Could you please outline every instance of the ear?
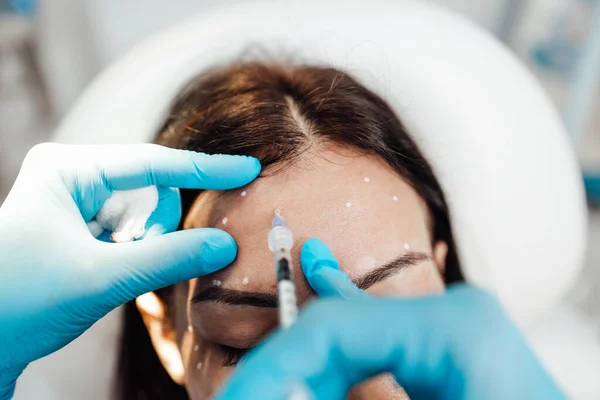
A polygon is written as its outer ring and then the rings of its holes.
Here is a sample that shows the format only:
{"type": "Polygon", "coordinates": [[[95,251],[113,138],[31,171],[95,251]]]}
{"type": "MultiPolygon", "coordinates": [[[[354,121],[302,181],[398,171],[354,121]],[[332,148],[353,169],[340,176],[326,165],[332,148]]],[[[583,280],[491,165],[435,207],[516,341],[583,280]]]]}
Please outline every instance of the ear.
{"type": "Polygon", "coordinates": [[[175,328],[166,315],[166,307],[162,300],[152,291],[141,296],[136,299],[136,305],[143,319],[145,325],[148,331],[154,348],[164,368],[175,382],[181,385],[184,385],[184,368],[182,360],[182,356],[177,345],[177,338],[175,328]]]}
{"type": "Polygon", "coordinates": [[[446,265],[446,259],[448,251],[448,246],[446,242],[442,241],[437,241],[433,247],[433,257],[438,269],[439,273],[443,276],[445,271],[446,265]]]}

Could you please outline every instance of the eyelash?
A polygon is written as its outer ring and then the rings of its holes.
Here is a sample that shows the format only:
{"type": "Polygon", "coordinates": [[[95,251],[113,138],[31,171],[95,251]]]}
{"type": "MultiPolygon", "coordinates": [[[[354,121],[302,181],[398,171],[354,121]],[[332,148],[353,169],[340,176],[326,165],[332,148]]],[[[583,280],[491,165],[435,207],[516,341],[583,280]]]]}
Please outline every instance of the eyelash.
{"type": "Polygon", "coordinates": [[[235,348],[223,345],[220,346],[224,354],[223,367],[232,366],[236,366],[242,359],[246,353],[250,349],[243,349],[235,348]]]}

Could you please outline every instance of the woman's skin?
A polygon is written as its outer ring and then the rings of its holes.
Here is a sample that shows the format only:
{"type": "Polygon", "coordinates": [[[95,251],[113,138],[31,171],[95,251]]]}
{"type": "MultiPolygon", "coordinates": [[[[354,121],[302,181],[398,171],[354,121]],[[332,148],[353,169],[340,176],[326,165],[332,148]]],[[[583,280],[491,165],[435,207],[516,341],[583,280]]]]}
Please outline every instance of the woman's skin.
{"type": "MultiPolygon", "coordinates": [[[[315,296],[302,274],[299,262],[300,247],[309,237],[318,237],[329,246],[350,278],[369,293],[380,296],[416,296],[444,291],[443,272],[447,248],[445,243],[439,242],[432,246],[428,212],[425,204],[406,182],[376,157],[360,154],[336,144],[316,143],[291,165],[273,167],[248,186],[228,192],[204,192],[197,199],[184,221],[184,228],[214,227],[226,230],[235,238],[239,252],[234,263],[220,272],[177,285],[171,304],[174,308],[174,323],[164,319],[165,312],[156,312],[139,300],[138,305],[151,334],[153,343],[171,376],[186,387],[192,400],[206,399],[220,388],[233,367],[223,365],[226,357],[223,347],[248,348],[257,344],[277,327],[276,280],[272,255],[267,246],[267,237],[275,211],[279,208],[294,236],[295,244],[292,254],[296,266],[294,270],[298,299],[301,306],[315,296]],[[179,351],[183,366],[173,362],[174,348],[179,351]]],[[[358,386],[349,394],[349,399],[403,399],[407,397],[390,376],[384,374],[358,386]]]]}

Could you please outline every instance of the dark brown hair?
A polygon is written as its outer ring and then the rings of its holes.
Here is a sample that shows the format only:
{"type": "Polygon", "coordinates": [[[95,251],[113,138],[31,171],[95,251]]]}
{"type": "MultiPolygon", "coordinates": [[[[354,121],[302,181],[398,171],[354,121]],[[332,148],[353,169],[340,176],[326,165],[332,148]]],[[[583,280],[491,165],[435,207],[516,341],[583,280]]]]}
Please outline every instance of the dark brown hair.
{"type": "MultiPolygon", "coordinates": [[[[329,141],[347,146],[361,152],[378,156],[407,181],[427,204],[431,222],[432,242],[445,241],[448,246],[445,274],[446,283],[462,279],[451,229],[448,209],[443,192],[429,164],[425,159],[397,116],[385,101],[344,72],[331,68],[270,63],[250,62],[215,69],[196,77],[178,96],[162,129],[157,138],[156,143],[170,147],[210,153],[239,154],[255,156],[260,160],[264,171],[283,168],[296,160],[299,155],[317,141],[329,141]]],[[[184,389],[172,382],[162,367],[153,349],[138,312],[133,303],[126,306],[119,375],[118,393],[121,400],[162,399],[176,400],[188,398],[184,389]]],[[[181,190],[184,217],[200,192],[196,190],[181,190]]],[[[168,288],[161,291],[160,296],[170,295],[168,288]]]]}

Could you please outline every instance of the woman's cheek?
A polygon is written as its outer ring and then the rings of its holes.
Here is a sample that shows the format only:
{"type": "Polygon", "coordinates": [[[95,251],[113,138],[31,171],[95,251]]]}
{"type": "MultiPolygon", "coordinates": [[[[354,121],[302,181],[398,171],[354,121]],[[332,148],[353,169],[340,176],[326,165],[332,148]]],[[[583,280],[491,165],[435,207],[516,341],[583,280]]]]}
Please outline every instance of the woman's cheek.
{"type": "Polygon", "coordinates": [[[219,391],[223,383],[234,368],[232,367],[223,367],[223,361],[222,356],[214,347],[203,345],[200,343],[194,344],[193,354],[188,360],[186,367],[186,388],[191,400],[202,400],[207,399],[219,391]]]}

